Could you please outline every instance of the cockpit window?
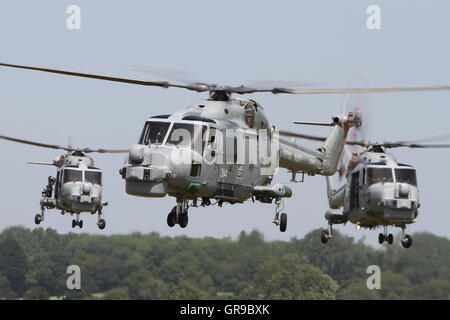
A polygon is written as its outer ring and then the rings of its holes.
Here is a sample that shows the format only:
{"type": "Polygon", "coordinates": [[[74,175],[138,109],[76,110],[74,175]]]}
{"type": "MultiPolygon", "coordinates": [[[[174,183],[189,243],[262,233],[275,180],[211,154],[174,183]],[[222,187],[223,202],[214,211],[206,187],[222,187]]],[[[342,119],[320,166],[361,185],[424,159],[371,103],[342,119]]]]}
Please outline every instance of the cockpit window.
{"type": "Polygon", "coordinates": [[[174,145],[179,146],[190,147],[197,150],[200,154],[204,147],[204,141],[203,137],[207,127],[203,125],[197,125],[186,123],[174,123],[166,143],[169,145],[174,145]]]}
{"type": "Polygon", "coordinates": [[[139,144],[147,145],[150,144],[160,144],[163,142],[168,130],[170,124],[171,123],[167,122],[147,121],[144,127],[141,137],[139,141],[139,144]]]}
{"type": "Polygon", "coordinates": [[[93,184],[96,184],[101,185],[102,183],[102,175],[100,171],[85,171],[85,182],[89,182],[93,184]]]}
{"type": "Polygon", "coordinates": [[[416,171],[413,169],[395,169],[396,182],[412,184],[411,185],[417,186],[416,171]]]}
{"type": "Polygon", "coordinates": [[[392,171],[390,168],[378,168],[372,167],[374,168],[367,168],[367,180],[368,184],[380,183],[380,182],[384,183],[385,182],[393,182],[393,178],[392,171]]]}
{"type": "Polygon", "coordinates": [[[82,182],[82,171],[80,170],[69,169],[65,168],[64,171],[63,179],[64,183],[69,182],[82,182]]]}

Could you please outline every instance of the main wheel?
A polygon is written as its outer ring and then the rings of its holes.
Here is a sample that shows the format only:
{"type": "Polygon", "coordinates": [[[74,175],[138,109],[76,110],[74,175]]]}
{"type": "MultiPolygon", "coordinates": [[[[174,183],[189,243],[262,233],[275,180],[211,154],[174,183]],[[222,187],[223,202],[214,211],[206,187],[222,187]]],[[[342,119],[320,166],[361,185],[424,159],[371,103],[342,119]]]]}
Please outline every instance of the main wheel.
{"type": "Polygon", "coordinates": [[[329,238],[329,232],[326,230],[322,230],[321,235],[321,241],[324,245],[325,244],[328,242],[329,238]]]}
{"type": "Polygon", "coordinates": [[[76,224],[76,222],[73,218],[72,223],[72,228],[75,228],[76,224]]]}
{"type": "Polygon", "coordinates": [[[387,238],[388,244],[391,245],[393,244],[393,235],[390,233],[387,238]]]}
{"type": "Polygon", "coordinates": [[[286,213],[282,213],[280,219],[280,230],[281,232],[285,232],[287,228],[287,215],[286,213]]]}
{"type": "Polygon", "coordinates": [[[382,244],[385,240],[384,234],[382,233],[380,233],[378,237],[378,240],[379,244],[382,244]]]}
{"type": "Polygon", "coordinates": [[[408,234],[406,234],[404,238],[405,239],[402,239],[401,243],[404,248],[409,248],[412,244],[413,241],[412,237],[408,234]]]}
{"type": "Polygon", "coordinates": [[[80,229],[83,227],[83,220],[80,220],[78,224],[80,229]]]}
{"type": "Polygon", "coordinates": [[[179,217],[179,224],[181,228],[185,228],[188,224],[188,215],[187,210],[186,212],[182,212],[179,217]]]}
{"type": "Polygon", "coordinates": [[[36,214],[35,217],[35,224],[39,225],[43,219],[42,218],[41,214],[36,214]]]}
{"type": "Polygon", "coordinates": [[[98,222],[98,227],[101,231],[102,230],[106,227],[106,221],[104,219],[100,219],[98,222]]]}
{"type": "Polygon", "coordinates": [[[176,223],[176,212],[171,211],[168,215],[167,218],[167,223],[169,227],[173,227],[176,223]]]}

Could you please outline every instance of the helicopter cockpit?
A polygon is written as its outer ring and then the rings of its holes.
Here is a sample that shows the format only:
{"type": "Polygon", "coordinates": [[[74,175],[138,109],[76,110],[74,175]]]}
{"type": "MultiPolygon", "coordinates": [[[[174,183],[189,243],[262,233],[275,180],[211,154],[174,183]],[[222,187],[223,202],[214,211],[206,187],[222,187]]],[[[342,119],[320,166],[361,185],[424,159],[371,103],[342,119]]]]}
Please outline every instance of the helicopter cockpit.
{"type": "Polygon", "coordinates": [[[94,184],[101,185],[102,183],[102,173],[99,169],[92,167],[88,167],[88,170],[84,170],[75,166],[72,167],[66,166],[58,176],[58,178],[62,178],[62,182],[63,184],[71,182],[86,182],[94,184]]]}
{"type": "Polygon", "coordinates": [[[411,167],[407,168],[396,168],[394,169],[396,181],[398,183],[406,183],[417,187],[417,185],[416,170],[411,167]]]}
{"type": "Polygon", "coordinates": [[[138,144],[146,145],[153,144],[162,144],[168,131],[169,125],[170,127],[170,122],[150,121],[146,121],[145,125],[138,144]]]}
{"type": "Polygon", "coordinates": [[[187,147],[195,149],[202,147],[203,148],[205,143],[204,139],[204,135],[207,129],[206,125],[183,122],[175,122],[172,124],[171,122],[153,121],[147,121],[145,125],[140,139],[138,144],[145,145],[156,144],[160,145],[164,143],[168,145],[187,147]]]}
{"type": "Polygon", "coordinates": [[[368,167],[367,170],[367,182],[369,185],[377,183],[380,183],[393,182],[393,177],[392,170],[391,168],[373,167],[368,167]]]}
{"type": "Polygon", "coordinates": [[[413,167],[399,168],[394,168],[388,167],[384,168],[380,167],[375,167],[370,167],[366,168],[367,173],[367,183],[370,185],[377,183],[383,183],[394,182],[394,176],[396,183],[406,183],[417,187],[416,171],[413,167]]]}

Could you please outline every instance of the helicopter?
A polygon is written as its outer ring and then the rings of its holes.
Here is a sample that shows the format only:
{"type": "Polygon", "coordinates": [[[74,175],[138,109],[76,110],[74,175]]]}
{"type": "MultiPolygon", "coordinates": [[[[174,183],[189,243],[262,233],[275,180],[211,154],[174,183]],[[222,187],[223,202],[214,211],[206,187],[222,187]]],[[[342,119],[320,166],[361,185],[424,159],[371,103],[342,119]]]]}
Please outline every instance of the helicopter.
{"type": "Polygon", "coordinates": [[[126,160],[126,164],[118,171],[125,181],[125,190],[129,195],[152,198],[159,198],[168,195],[176,199],[176,204],[167,215],[167,223],[170,228],[177,224],[184,229],[188,224],[188,210],[190,206],[197,207],[199,198],[202,206],[210,206],[214,200],[220,207],[224,202],[232,204],[241,203],[250,199],[266,203],[275,203],[275,216],[273,222],[284,233],[287,227],[287,214],[280,211],[282,199],[292,197],[292,190],[289,186],[281,184],[270,184],[277,169],[284,168],[290,171],[294,181],[297,174],[332,176],[336,172],[349,128],[361,125],[361,119],[354,113],[342,114],[332,117],[333,128],[321,147],[316,149],[307,148],[285,138],[269,121],[262,106],[254,100],[237,98],[231,96],[259,93],[286,94],[328,94],[430,91],[450,90],[450,86],[395,88],[304,89],[287,88],[275,86],[268,88],[248,86],[222,86],[215,84],[200,82],[177,83],[166,81],[148,81],[38,67],[1,63],[0,66],[78,77],[153,87],[185,89],[199,93],[209,93],[209,97],[193,103],[185,110],[168,114],[152,116],[145,121],[143,130],[136,144],[132,145],[126,160]]]}
{"type": "Polygon", "coordinates": [[[46,209],[53,209],[60,210],[61,214],[69,213],[71,216],[75,214],[76,218],[72,220],[72,229],[77,226],[81,229],[83,226],[83,220],[80,220],[80,213],[87,212],[93,214],[98,213],[97,227],[102,231],[106,226],[106,222],[103,218],[102,209],[109,204],[102,201],[102,193],[103,189],[102,180],[102,171],[97,167],[95,167],[93,159],[86,154],[91,153],[125,153],[129,150],[89,149],[91,148],[77,149],[70,147],[72,146],[65,147],[0,135],[0,139],[46,148],[65,150],[68,153],[56,157],[52,162],[38,162],[30,161],[29,164],[54,166],[57,168],[56,176],[49,176],[47,184],[41,192],[42,198],[40,202],[40,206],[41,212],[35,215],[34,221],[38,226],[44,219],[44,214],[46,209]]]}
{"type": "MultiPolygon", "coordinates": [[[[355,146],[366,148],[361,152],[350,152],[350,157],[346,160],[344,155],[341,159],[338,171],[341,178],[345,176],[346,182],[339,187],[335,186],[331,176],[326,176],[327,188],[327,195],[330,209],[325,214],[325,218],[328,222],[328,229],[321,232],[321,243],[326,244],[333,236],[333,224],[345,224],[349,221],[356,225],[357,229],[364,228],[375,229],[381,225],[385,231],[379,234],[377,241],[381,244],[385,242],[392,246],[394,239],[392,233],[388,233],[388,226],[400,227],[402,231],[401,245],[405,248],[411,247],[413,240],[412,236],[406,233],[407,225],[412,224],[418,216],[420,206],[416,170],[412,165],[398,162],[392,154],[386,152],[385,149],[404,147],[411,148],[450,148],[450,144],[423,144],[405,141],[378,143],[372,143],[366,140],[360,141],[346,141],[346,147],[355,146]],[[342,214],[338,211],[342,207],[342,214]]],[[[293,137],[321,141],[326,138],[322,137],[293,133],[285,133],[293,137]]],[[[450,138],[446,135],[423,140],[450,138]]],[[[297,124],[313,124],[297,122],[297,124]]]]}

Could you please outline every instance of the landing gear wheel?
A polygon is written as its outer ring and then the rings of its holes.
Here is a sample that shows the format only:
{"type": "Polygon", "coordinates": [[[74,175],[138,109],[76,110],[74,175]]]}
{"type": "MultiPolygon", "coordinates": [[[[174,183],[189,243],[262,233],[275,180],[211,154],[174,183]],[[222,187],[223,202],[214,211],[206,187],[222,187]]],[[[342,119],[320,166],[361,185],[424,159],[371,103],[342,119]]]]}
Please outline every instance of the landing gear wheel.
{"type": "Polygon", "coordinates": [[[325,244],[328,242],[329,238],[329,232],[326,230],[322,230],[321,235],[321,241],[324,245],[325,244]]]}
{"type": "Polygon", "coordinates": [[[385,240],[384,234],[380,233],[378,237],[378,240],[379,244],[382,244],[385,240]]]}
{"type": "Polygon", "coordinates": [[[106,221],[104,219],[100,219],[97,224],[99,229],[102,230],[106,227],[106,221]]]}
{"type": "Polygon", "coordinates": [[[188,216],[187,212],[182,212],[179,217],[179,224],[181,228],[185,228],[188,224],[188,216]]]}
{"type": "Polygon", "coordinates": [[[408,234],[407,233],[401,241],[402,246],[405,248],[409,248],[412,244],[413,240],[411,236],[408,234]]]}
{"type": "Polygon", "coordinates": [[[76,228],[75,227],[77,224],[75,220],[72,220],[72,228],[76,228]]]}
{"type": "Polygon", "coordinates": [[[83,220],[80,220],[78,224],[79,228],[81,229],[83,226],[83,220]]]}
{"type": "Polygon", "coordinates": [[[287,215],[286,213],[282,213],[280,219],[280,230],[281,232],[285,232],[287,228],[287,215]]]}
{"type": "Polygon", "coordinates": [[[170,212],[167,217],[167,223],[169,227],[173,227],[177,222],[177,213],[176,215],[177,206],[174,206],[170,212]]]}
{"type": "Polygon", "coordinates": [[[167,219],[167,223],[169,227],[173,227],[176,223],[176,211],[173,210],[168,214],[167,219]]]}
{"type": "Polygon", "coordinates": [[[35,224],[39,225],[43,219],[41,214],[36,214],[35,217],[35,224]]]}
{"type": "Polygon", "coordinates": [[[392,245],[393,243],[393,235],[391,234],[389,234],[387,238],[387,241],[389,245],[392,245]]]}

